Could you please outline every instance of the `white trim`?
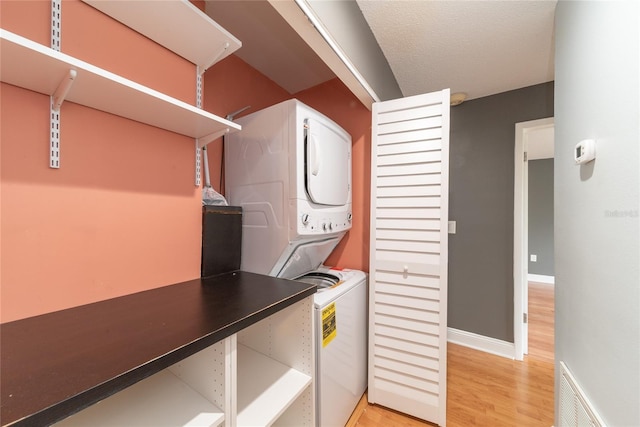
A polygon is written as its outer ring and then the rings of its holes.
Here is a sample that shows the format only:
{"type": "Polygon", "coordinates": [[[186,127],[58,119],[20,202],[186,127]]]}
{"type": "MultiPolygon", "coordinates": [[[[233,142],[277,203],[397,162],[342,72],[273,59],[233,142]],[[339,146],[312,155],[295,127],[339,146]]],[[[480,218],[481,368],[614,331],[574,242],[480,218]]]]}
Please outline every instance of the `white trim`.
{"type": "Polygon", "coordinates": [[[542,275],[534,274],[529,273],[527,277],[528,277],[528,281],[532,281],[533,282],[546,284],[555,285],[555,276],[542,275]]]}
{"type": "Polygon", "coordinates": [[[316,26],[310,22],[312,15],[317,19],[314,14],[308,16],[300,5],[306,3],[300,0],[294,1],[267,0],[270,4],[323,61],[363,104],[367,108],[371,111],[373,102],[378,102],[378,97],[358,71],[355,75],[354,73],[355,68],[346,56],[340,57],[344,54],[335,41],[330,43],[331,38],[322,25],[316,26]]]}
{"type": "Polygon", "coordinates": [[[510,359],[515,359],[515,344],[509,342],[464,331],[449,327],[448,330],[448,342],[449,342],[471,348],[510,359]]]}
{"type": "Polygon", "coordinates": [[[514,284],[514,330],[515,360],[522,360],[528,352],[528,324],[523,322],[524,315],[527,311],[528,301],[527,281],[528,273],[528,262],[526,258],[528,253],[528,236],[527,232],[528,226],[528,194],[527,190],[528,180],[528,170],[524,156],[527,146],[527,135],[530,130],[554,126],[554,117],[515,123],[514,174],[514,249],[513,256],[514,268],[513,272],[514,284]]]}
{"type": "Polygon", "coordinates": [[[373,100],[375,102],[380,102],[380,99],[375,92],[353,64],[338,44],[333,38],[312,9],[307,3],[306,0],[293,0],[303,12],[318,32],[352,74],[373,100]]]}

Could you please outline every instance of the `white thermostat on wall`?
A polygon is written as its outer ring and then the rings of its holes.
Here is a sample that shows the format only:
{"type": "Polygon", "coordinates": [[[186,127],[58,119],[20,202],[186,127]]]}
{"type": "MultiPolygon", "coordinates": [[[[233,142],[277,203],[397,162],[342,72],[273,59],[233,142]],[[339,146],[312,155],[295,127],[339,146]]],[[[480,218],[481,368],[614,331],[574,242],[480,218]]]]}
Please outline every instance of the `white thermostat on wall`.
{"type": "Polygon", "coordinates": [[[576,164],[581,165],[589,162],[595,159],[595,140],[591,139],[586,139],[581,141],[575,146],[574,157],[576,164]]]}

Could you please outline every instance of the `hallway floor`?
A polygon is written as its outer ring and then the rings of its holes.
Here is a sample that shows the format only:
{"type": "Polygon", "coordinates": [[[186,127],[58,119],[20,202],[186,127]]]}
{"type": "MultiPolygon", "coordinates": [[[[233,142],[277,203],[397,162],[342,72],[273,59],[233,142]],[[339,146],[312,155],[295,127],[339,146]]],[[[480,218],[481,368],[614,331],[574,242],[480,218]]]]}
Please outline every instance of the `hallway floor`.
{"type": "MultiPolygon", "coordinates": [[[[454,344],[448,343],[447,402],[447,427],[548,427],[554,424],[553,309],[554,305],[553,286],[530,283],[529,294],[529,353],[522,362],[512,360],[454,344]]],[[[413,427],[434,425],[376,405],[369,405],[364,394],[346,427],[413,427]]]]}

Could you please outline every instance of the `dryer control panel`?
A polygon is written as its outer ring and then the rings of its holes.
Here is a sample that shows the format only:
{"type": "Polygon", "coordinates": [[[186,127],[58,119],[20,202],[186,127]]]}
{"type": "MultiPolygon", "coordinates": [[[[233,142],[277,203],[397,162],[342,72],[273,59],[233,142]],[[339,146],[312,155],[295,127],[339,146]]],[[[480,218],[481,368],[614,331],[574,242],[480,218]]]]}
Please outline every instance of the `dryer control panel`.
{"type": "Polygon", "coordinates": [[[325,212],[311,211],[307,212],[301,211],[297,221],[297,234],[303,236],[329,234],[346,231],[351,228],[352,214],[349,212],[325,212]]]}
{"type": "Polygon", "coordinates": [[[298,240],[298,238],[320,237],[339,234],[348,231],[352,226],[352,218],[351,203],[340,206],[327,206],[310,203],[308,200],[292,199],[289,204],[289,224],[290,240],[298,240]]]}

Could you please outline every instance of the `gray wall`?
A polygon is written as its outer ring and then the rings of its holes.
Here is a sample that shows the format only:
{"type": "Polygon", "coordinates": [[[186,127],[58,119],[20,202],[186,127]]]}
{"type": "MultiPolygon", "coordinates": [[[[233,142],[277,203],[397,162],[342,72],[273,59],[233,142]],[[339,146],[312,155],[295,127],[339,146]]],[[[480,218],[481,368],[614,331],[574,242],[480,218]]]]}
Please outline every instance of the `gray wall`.
{"type": "Polygon", "coordinates": [[[554,210],[554,159],[538,159],[528,161],[528,242],[529,254],[537,254],[537,262],[531,262],[529,256],[528,273],[541,275],[554,276],[554,238],[553,234],[554,222],[553,214],[554,210]]]}
{"type": "Polygon", "coordinates": [[[640,187],[640,123],[639,53],[640,1],[625,2],[558,2],[556,13],[555,181],[556,361],[564,361],[608,426],[640,426],[640,229],[639,225],[640,187]],[[574,144],[585,138],[596,138],[596,160],[584,166],[573,165],[574,144]]]}
{"type": "Polygon", "coordinates": [[[332,36],[378,96],[381,101],[399,98],[403,96],[398,84],[385,57],[355,0],[309,0],[308,3],[320,19],[332,36]]]}
{"type": "Polygon", "coordinates": [[[453,328],[510,342],[514,342],[513,307],[513,245],[515,123],[553,116],[553,83],[551,82],[469,101],[451,109],[449,219],[457,221],[457,234],[449,236],[448,326],[453,328]]]}

